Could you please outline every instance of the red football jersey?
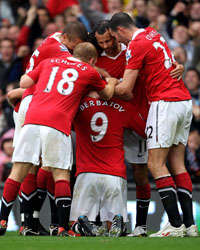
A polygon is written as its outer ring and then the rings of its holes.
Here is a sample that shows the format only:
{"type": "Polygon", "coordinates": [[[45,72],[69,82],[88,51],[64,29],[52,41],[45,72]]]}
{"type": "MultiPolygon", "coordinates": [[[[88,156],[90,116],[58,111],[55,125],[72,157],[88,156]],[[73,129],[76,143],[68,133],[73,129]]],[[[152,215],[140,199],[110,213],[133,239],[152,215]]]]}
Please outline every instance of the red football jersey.
{"type": "Polygon", "coordinates": [[[101,55],[101,56],[98,57],[96,65],[98,67],[106,70],[111,76],[116,78],[119,79],[123,77],[124,72],[126,65],[126,46],[122,44],[121,45],[121,51],[117,56],[113,57],[108,56],[105,52],[104,50],[101,55]]]}
{"type": "Polygon", "coordinates": [[[170,72],[173,68],[172,63],[174,59],[168,46],[164,39],[155,29],[149,27],[145,29],[140,29],[134,33],[132,40],[129,44],[126,55],[127,59],[127,69],[139,69],[139,75],[145,82],[146,91],[147,97],[150,102],[155,101],[161,100],[168,101],[178,101],[187,100],[191,99],[189,92],[185,86],[183,81],[181,80],[174,79],[170,76],[170,72]]]}
{"type": "Polygon", "coordinates": [[[70,134],[71,128],[71,124],[79,106],[79,103],[84,94],[92,87],[98,91],[104,89],[106,82],[102,79],[97,71],[88,64],[72,57],[57,58],[47,59],[43,61],[32,71],[28,73],[28,76],[32,78],[37,83],[33,98],[26,115],[25,124],[37,124],[52,127],[68,135],[70,134]]]}
{"type": "MultiPolygon", "coordinates": [[[[119,79],[123,78],[123,76],[126,66],[126,46],[122,44],[121,45],[121,52],[115,57],[108,57],[104,51],[98,58],[96,65],[97,67],[105,69],[111,76],[116,78],[119,79]]],[[[133,91],[134,97],[131,101],[133,104],[138,110],[142,116],[145,121],[146,121],[149,109],[149,106],[145,91],[143,90],[146,88],[142,88],[141,83],[144,87],[144,81],[141,79],[137,78],[135,86],[133,91]]]]}
{"type": "Polygon", "coordinates": [[[145,137],[144,131],[145,123],[139,114],[131,103],[123,101],[114,97],[109,101],[104,101],[86,96],[81,102],[80,108],[74,121],[74,127],[76,134],[76,164],[77,170],[76,175],[85,172],[92,172],[104,174],[114,175],[126,178],[126,168],[124,162],[123,137],[124,129],[129,128],[136,131],[141,136],[145,137]]]}
{"type": "MultiPolygon", "coordinates": [[[[59,37],[61,34],[60,32],[56,32],[46,38],[42,43],[33,53],[30,59],[26,69],[26,73],[28,73],[32,71],[40,62],[48,58],[58,57],[62,56],[66,56],[66,57],[71,55],[68,50],[66,46],[61,43],[59,37]]],[[[26,90],[24,93],[22,98],[23,98],[29,95],[32,95],[34,91],[34,87],[31,88],[26,90]]]]}

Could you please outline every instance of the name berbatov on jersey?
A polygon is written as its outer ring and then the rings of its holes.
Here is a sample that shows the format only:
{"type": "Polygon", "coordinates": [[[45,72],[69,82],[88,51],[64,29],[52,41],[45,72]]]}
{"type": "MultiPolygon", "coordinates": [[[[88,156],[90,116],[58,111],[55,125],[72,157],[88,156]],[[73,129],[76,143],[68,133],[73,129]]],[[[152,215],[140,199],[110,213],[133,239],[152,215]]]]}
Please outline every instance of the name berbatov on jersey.
{"type": "Polygon", "coordinates": [[[112,101],[108,101],[94,100],[90,100],[90,101],[82,103],[80,106],[80,111],[84,111],[83,110],[91,107],[100,106],[107,106],[117,110],[120,112],[125,112],[125,108],[121,105],[118,103],[112,101]]]}

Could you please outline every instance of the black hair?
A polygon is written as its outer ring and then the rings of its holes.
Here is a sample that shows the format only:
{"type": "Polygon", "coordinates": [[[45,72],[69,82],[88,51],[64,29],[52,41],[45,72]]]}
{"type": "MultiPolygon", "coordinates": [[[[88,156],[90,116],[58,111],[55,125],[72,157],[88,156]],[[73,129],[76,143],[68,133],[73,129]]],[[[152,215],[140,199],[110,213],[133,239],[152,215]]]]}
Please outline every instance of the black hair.
{"type": "Polygon", "coordinates": [[[123,12],[119,12],[119,13],[114,14],[111,19],[109,25],[111,29],[111,30],[116,31],[118,30],[116,29],[120,26],[127,28],[130,28],[131,26],[135,26],[135,23],[133,19],[128,14],[123,12]]]}
{"type": "Polygon", "coordinates": [[[96,32],[101,35],[103,34],[108,30],[109,30],[110,27],[109,22],[110,24],[109,20],[103,20],[99,22],[96,26],[94,30],[96,32]]]}
{"type": "Polygon", "coordinates": [[[92,43],[95,47],[98,53],[99,56],[103,51],[103,49],[99,46],[97,41],[96,38],[95,34],[96,32],[101,35],[103,35],[108,29],[109,31],[110,26],[109,25],[110,22],[107,20],[103,20],[99,22],[98,22],[93,29],[91,33],[90,31],[89,38],[90,39],[88,39],[90,43],[92,43]]]}

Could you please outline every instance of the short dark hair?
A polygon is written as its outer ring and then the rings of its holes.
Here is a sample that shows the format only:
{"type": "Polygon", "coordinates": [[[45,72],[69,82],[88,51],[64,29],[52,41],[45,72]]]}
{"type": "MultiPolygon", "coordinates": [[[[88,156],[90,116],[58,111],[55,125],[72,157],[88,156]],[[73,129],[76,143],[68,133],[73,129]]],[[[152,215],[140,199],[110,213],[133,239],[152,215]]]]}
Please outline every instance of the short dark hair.
{"type": "Polygon", "coordinates": [[[101,35],[104,34],[108,29],[109,31],[110,25],[108,24],[110,24],[109,20],[103,20],[99,22],[94,29],[94,32],[96,32],[101,35]]]}
{"type": "Polygon", "coordinates": [[[114,14],[111,19],[109,24],[111,29],[111,30],[116,31],[118,30],[116,29],[120,26],[127,28],[129,28],[136,25],[135,24],[135,23],[133,19],[128,14],[123,12],[119,12],[119,13],[114,14]]]}
{"type": "Polygon", "coordinates": [[[110,26],[109,25],[109,21],[107,20],[102,20],[96,24],[92,31],[92,33],[91,31],[89,35],[89,39],[88,41],[94,45],[97,50],[98,54],[100,55],[103,51],[103,49],[99,46],[97,41],[96,38],[95,34],[96,32],[101,35],[102,35],[107,31],[108,31],[110,26]]]}
{"type": "Polygon", "coordinates": [[[72,39],[78,38],[83,41],[87,41],[88,39],[88,33],[85,27],[81,22],[75,21],[73,22],[68,22],[65,26],[64,31],[63,29],[63,34],[66,34],[69,40],[74,40],[72,39]]]}

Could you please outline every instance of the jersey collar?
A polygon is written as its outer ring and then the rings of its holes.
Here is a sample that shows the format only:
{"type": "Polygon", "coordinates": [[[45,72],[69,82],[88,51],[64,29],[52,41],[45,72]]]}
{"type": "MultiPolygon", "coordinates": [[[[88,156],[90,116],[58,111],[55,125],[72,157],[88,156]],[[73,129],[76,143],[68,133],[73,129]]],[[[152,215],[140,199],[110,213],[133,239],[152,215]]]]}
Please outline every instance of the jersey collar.
{"type": "Polygon", "coordinates": [[[139,34],[145,31],[145,29],[139,29],[135,32],[134,33],[132,37],[132,40],[134,40],[138,34],[139,34]]]}
{"type": "Polygon", "coordinates": [[[121,45],[121,51],[114,57],[108,56],[104,50],[101,54],[101,56],[105,56],[111,59],[115,60],[120,56],[122,52],[126,50],[127,48],[123,43],[119,44],[121,45]]]}
{"type": "Polygon", "coordinates": [[[82,62],[82,61],[74,57],[67,57],[68,60],[76,62],[82,62]]]}

